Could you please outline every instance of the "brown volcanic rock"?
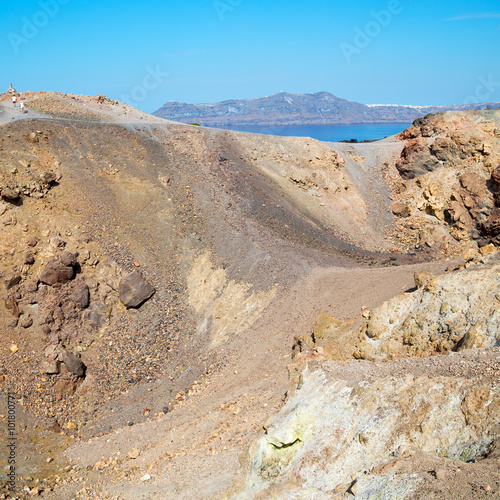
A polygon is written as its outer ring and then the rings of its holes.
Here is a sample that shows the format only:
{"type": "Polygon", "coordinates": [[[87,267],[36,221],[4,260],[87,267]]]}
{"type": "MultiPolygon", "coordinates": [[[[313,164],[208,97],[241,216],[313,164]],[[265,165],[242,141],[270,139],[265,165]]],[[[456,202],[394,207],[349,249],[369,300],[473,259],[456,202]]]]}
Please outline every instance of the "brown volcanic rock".
{"type": "Polygon", "coordinates": [[[48,285],[53,285],[57,283],[65,283],[73,278],[74,272],[73,267],[65,265],[58,261],[52,261],[47,264],[42,271],[39,277],[40,281],[48,285]]]}
{"type": "Polygon", "coordinates": [[[399,202],[395,203],[391,205],[391,210],[393,214],[399,217],[408,217],[410,214],[409,208],[406,204],[399,202]]]}
{"type": "Polygon", "coordinates": [[[431,154],[431,151],[425,139],[421,138],[416,138],[409,141],[401,153],[401,158],[397,161],[396,166],[401,175],[404,179],[411,179],[428,172],[432,171],[437,168],[440,164],[439,160],[431,154]]]}
{"type": "Polygon", "coordinates": [[[126,307],[137,307],[149,298],[155,293],[155,288],[143,278],[141,274],[137,272],[133,272],[126,276],[120,281],[119,290],[120,299],[126,307]]]}
{"type": "Polygon", "coordinates": [[[46,171],[45,171],[40,174],[40,179],[45,186],[49,186],[53,183],[56,182],[57,176],[54,172],[46,171]]]}
{"type": "Polygon", "coordinates": [[[9,297],[5,299],[5,306],[8,311],[16,318],[17,318],[21,315],[17,301],[13,297],[9,297]]]}
{"type": "Polygon", "coordinates": [[[22,276],[15,272],[11,272],[6,276],[5,281],[5,285],[7,290],[11,289],[12,288],[21,282],[22,276]]]}
{"type": "Polygon", "coordinates": [[[495,205],[498,208],[500,208],[500,167],[498,167],[492,172],[490,180],[490,190],[492,191],[494,199],[495,205]]]}
{"type": "Polygon", "coordinates": [[[401,221],[398,230],[403,230],[405,238],[411,232],[419,234],[419,241],[424,242],[423,233],[429,230],[434,233],[440,232],[445,238],[440,245],[440,250],[449,254],[466,251],[472,239],[480,245],[490,243],[499,244],[498,210],[500,198],[500,174],[498,167],[500,160],[499,128],[500,110],[464,113],[439,113],[416,120],[411,128],[399,135],[399,139],[408,141],[395,165],[402,180],[399,191],[393,198],[394,202],[408,204],[412,216],[410,221],[401,221]],[[438,219],[429,221],[429,215],[438,219]]]}
{"type": "Polygon", "coordinates": [[[1,196],[4,200],[9,202],[12,203],[16,203],[18,200],[20,196],[19,190],[17,188],[3,187],[1,190],[1,196]]]}
{"type": "Polygon", "coordinates": [[[57,283],[65,283],[71,280],[75,273],[74,266],[78,265],[77,258],[78,254],[65,251],[55,257],[45,266],[40,275],[40,281],[51,286],[57,283]]]}
{"type": "Polygon", "coordinates": [[[65,364],[69,371],[78,377],[84,377],[86,368],[81,359],[72,353],[63,348],[60,348],[59,359],[61,361],[65,364]]]}
{"type": "Polygon", "coordinates": [[[491,243],[494,243],[495,245],[500,246],[500,211],[496,209],[494,214],[493,214],[485,221],[480,225],[481,234],[491,243]]]}
{"type": "Polygon", "coordinates": [[[441,161],[453,161],[459,156],[459,151],[455,143],[451,139],[447,138],[437,138],[433,143],[430,148],[431,154],[441,161]]]}
{"type": "Polygon", "coordinates": [[[72,253],[68,251],[65,251],[59,255],[59,261],[65,266],[74,266],[77,264],[77,260],[78,254],[72,253]]]}
{"type": "Polygon", "coordinates": [[[78,307],[84,308],[88,307],[90,298],[90,294],[88,285],[86,283],[82,283],[77,285],[73,293],[69,297],[71,301],[75,303],[78,307]]]}

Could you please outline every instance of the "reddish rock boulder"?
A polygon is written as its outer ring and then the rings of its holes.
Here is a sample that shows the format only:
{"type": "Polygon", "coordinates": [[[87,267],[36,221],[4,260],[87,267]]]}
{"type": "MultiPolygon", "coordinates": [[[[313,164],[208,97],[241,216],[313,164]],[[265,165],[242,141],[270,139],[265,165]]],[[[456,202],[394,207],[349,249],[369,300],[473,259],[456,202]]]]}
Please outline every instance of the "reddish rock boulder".
{"type": "Polygon", "coordinates": [[[89,306],[90,294],[88,285],[85,283],[79,283],[76,287],[74,291],[70,296],[70,300],[74,303],[81,308],[85,308],[89,306]]]}
{"type": "Polygon", "coordinates": [[[137,272],[133,272],[122,279],[119,284],[119,291],[120,299],[126,307],[137,307],[152,296],[156,292],[155,288],[142,277],[142,275],[137,272]]]}
{"type": "Polygon", "coordinates": [[[74,271],[72,266],[66,266],[58,261],[52,261],[47,264],[42,271],[40,275],[40,281],[48,285],[53,285],[57,283],[65,283],[72,279],[74,271]]]}
{"type": "Polygon", "coordinates": [[[65,283],[72,279],[74,275],[74,267],[78,264],[77,260],[78,254],[65,251],[60,254],[49,262],[42,271],[40,275],[40,281],[48,285],[53,285],[57,283],[65,283]]]}
{"type": "Polygon", "coordinates": [[[402,152],[400,158],[396,161],[396,166],[401,176],[405,179],[411,179],[435,169],[441,164],[437,158],[431,154],[431,151],[425,139],[419,137],[414,139],[409,140],[402,152]]]}

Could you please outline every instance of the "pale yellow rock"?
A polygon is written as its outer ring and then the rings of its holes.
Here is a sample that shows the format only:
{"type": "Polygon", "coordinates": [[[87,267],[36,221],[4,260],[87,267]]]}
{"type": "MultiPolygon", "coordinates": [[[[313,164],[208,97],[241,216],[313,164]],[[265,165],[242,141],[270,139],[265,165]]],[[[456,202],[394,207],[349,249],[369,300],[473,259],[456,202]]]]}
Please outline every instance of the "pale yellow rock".
{"type": "MultiPolygon", "coordinates": [[[[438,355],[423,375],[415,364],[406,364],[407,371],[404,376],[394,376],[394,371],[399,365],[381,364],[377,378],[373,378],[373,364],[368,362],[352,361],[342,364],[332,362],[310,365],[304,370],[302,387],[292,395],[271,421],[266,422],[266,433],[254,442],[247,457],[245,474],[240,491],[231,500],[258,498],[257,493],[278,484],[285,484],[290,481],[299,481],[299,487],[311,488],[311,496],[302,498],[337,498],[333,494],[337,485],[345,485],[344,491],[348,490],[359,471],[371,472],[356,479],[356,496],[363,498],[413,498],[418,484],[404,473],[399,484],[393,479],[388,482],[379,480],[389,472],[404,466],[403,462],[395,463],[392,458],[406,456],[409,450],[443,456],[451,460],[475,459],[488,448],[490,436],[500,416],[500,394],[494,389],[495,379],[484,380],[481,374],[487,366],[487,362],[478,367],[478,375],[465,378],[438,375],[448,364],[448,357],[438,355]],[[358,391],[361,383],[364,391],[358,391]],[[407,415],[411,407],[411,418],[407,415]]],[[[262,498],[296,499],[300,496],[282,494],[276,497],[266,496],[262,498]]],[[[444,469],[435,469],[436,477],[444,480],[448,474],[444,469]]]]}
{"type": "Polygon", "coordinates": [[[422,271],[414,273],[414,281],[415,285],[417,288],[421,288],[428,280],[432,279],[435,275],[429,271],[422,271]]]}
{"type": "Polygon", "coordinates": [[[267,290],[253,291],[251,283],[239,282],[227,278],[227,272],[222,268],[213,266],[209,252],[206,252],[195,259],[188,276],[188,299],[190,304],[199,316],[198,334],[202,335],[208,331],[212,338],[212,348],[220,345],[229,340],[231,334],[238,334],[250,327],[259,319],[277,294],[277,287],[272,287],[267,290]]]}
{"type": "Polygon", "coordinates": [[[469,349],[473,349],[484,348],[488,343],[488,337],[486,333],[483,325],[473,325],[470,329],[465,335],[458,350],[469,349]]]}
{"type": "Polygon", "coordinates": [[[477,249],[473,247],[470,247],[466,252],[464,256],[465,261],[468,262],[472,261],[479,256],[477,249]]]}
{"type": "Polygon", "coordinates": [[[493,244],[489,244],[481,248],[480,251],[481,255],[484,256],[494,254],[498,252],[497,247],[493,244]]]}

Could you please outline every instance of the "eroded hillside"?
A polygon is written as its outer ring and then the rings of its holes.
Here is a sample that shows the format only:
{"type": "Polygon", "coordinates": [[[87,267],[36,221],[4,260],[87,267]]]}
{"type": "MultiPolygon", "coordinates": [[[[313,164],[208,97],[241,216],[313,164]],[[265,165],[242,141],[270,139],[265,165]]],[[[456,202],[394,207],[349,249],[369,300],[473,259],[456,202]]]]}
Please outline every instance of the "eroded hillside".
{"type": "MultiPolygon", "coordinates": [[[[49,498],[220,498],[236,489],[241,456],[269,418],[283,406],[289,385],[287,368],[296,342],[330,359],[378,359],[391,348],[397,358],[409,355],[404,332],[392,336],[378,333],[376,347],[364,345],[371,318],[391,316],[383,302],[412,288],[414,271],[443,272],[451,260],[470,247],[467,267],[495,250],[493,238],[457,239],[450,217],[437,218],[409,197],[421,176],[407,182],[396,169],[404,162],[412,142],[393,141],[362,145],[327,145],[311,139],[262,136],[176,124],[150,116],[102,96],[89,97],[47,93],[24,95],[28,114],[22,114],[7,101],[0,102],[0,174],[1,284],[0,321],[3,334],[0,352],[2,391],[15,393],[21,425],[31,429],[19,451],[18,486],[49,498]],[[425,240],[428,219],[452,243],[438,247],[425,240]],[[306,337],[318,326],[318,318],[323,318],[324,346],[306,337]],[[343,324],[342,350],[333,347],[332,325],[343,324]]],[[[488,125],[480,152],[472,154],[469,167],[480,170],[488,188],[499,149],[493,127],[488,125]]],[[[451,334],[425,344],[430,354],[451,350],[462,338],[449,345],[451,334]]],[[[487,339],[495,339],[496,319],[484,316],[487,339]]],[[[476,114],[478,124],[496,121],[495,113],[476,114]]],[[[466,335],[475,320],[467,317],[461,332],[466,335]]],[[[465,347],[490,347],[495,341],[482,345],[472,340],[465,347]]],[[[491,290],[495,289],[496,268],[491,268],[491,290]]],[[[450,166],[439,164],[430,174],[450,166]]]]}

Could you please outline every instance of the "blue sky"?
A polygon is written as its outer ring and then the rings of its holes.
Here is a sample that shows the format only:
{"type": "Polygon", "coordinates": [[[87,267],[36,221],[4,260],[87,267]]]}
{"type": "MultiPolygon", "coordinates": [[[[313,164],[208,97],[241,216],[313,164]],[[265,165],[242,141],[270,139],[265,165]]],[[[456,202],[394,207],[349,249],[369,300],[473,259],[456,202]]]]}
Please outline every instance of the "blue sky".
{"type": "Polygon", "coordinates": [[[79,94],[104,94],[152,113],[166,101],[213,102],[227,99],[257,97],[278,92],[305,93],[326,90],[340,97],[364,103],[433,104],[456,104],[475,101],[500,101],[500,3],[496,0],[473,1],[383,0],[379,1],[219,0],[195,0],[180,2],[150,0],[143,2],[132,0],[27,0],[9,3],[0,15],[0,85],[6,88],[11,81],[18,90],[49,90],[79,94]]]}

